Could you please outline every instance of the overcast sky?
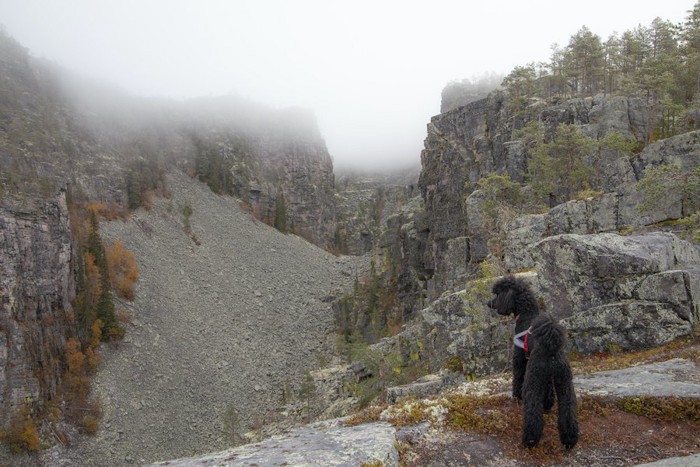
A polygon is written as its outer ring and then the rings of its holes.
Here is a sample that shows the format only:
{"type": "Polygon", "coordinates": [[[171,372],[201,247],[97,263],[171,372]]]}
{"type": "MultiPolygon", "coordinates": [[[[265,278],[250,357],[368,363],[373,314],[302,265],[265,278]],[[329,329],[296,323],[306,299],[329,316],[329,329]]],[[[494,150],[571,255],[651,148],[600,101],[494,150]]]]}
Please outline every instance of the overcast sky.
{"type": "Polygon", "coordinates": [[[257,0],[61,0],[0,0],[0,24],[35,56],[47,58],[73,70],[109,81],[137,95],[179,98],[236,94],[276,107],[297,106],[313,109],[336,166],[360,165],[366,168],[383,168],[389,165],[419,164],[426,123],[439,111],[441,90],[447,82],[494,72],[506,74],[516,65],[548,60],[553,42],[564,46],[584,24],[604,39],[614,31],[622,32],[640,24],[648,26],[656,16],[680,23],[694,4],[695,0],[589,0],[573,2],[560,0],[411,1],[257,0]]]}

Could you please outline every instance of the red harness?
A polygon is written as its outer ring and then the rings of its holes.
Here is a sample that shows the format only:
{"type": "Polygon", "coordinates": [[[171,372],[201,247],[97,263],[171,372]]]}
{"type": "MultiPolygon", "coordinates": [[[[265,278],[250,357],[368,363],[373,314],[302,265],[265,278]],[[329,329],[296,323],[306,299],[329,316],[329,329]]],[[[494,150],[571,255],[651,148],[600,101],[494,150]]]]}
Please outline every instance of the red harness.
{"type": "MultiPolygon", "coordinates": [[[[529,358],[529,349],[528,338],[531,332],[531,328],[527,328],[529,329],[515,335],[513,341],[515,346],[523,349],[526,355],[526,358],[529,358]]],[[[515,320],[517,324],[520,315],[516,315],[515,320]]]]}

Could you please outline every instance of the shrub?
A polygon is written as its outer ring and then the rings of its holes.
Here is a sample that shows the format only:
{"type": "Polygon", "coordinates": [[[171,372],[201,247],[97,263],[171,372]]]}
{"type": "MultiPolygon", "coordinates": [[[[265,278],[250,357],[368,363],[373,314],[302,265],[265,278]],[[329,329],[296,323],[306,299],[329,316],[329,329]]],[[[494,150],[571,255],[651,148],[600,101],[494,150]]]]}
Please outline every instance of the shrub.
{"type": "Polygon", "coordinates": [[[87,415],[83,417],[81,424],[83,428],[88,435],[92,435],[96,434],[98,428],[99,420],[93,415],[87,415]]]}
{"type": "Polygon", "coordinates": [[[700,421],[700,400],[693,398],[663,397],[641,396],[643,397],[635,397],[623,398],[617,401],[617,406],[624,411],[659,421],[664,420],[681,420],[700,421]]]}
{"type": "Polygon", "coordinates": [[[12,418],[10,431],[7,435],[7,439],[10,449],[14,453],[18,453],[23,451],[32,452],[37,452],[40,448],[40,438],[38,430],[27,405],[23,404],[12,418]]]}
{"type": "Polygon", "coordinates": [[[124,340],[123,339],[126,331],[124,327],[118,326],[114,326],[109,329],[108,334],[109,340],[112,342],[124,340]]]}
{"type": "Polygon", "coordinates": [[[128,300],[133,301],[135,297],[135,285],[140,276],[140,272],[134,253],[125,248],[122,242],[118,240],[110,247],[105,248],[106,259],[109,276],[113,290],[120,296],[128,300]]]}

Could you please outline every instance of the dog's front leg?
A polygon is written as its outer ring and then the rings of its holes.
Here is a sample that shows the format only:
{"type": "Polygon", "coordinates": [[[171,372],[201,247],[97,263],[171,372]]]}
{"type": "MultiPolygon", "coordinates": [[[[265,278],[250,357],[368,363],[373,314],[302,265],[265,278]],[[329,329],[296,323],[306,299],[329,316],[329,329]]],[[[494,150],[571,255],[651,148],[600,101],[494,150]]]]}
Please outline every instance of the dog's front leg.
{"type": "Polygon", "coordinates": [[[525,353],[522,349],[514,347],[513,364],[512,397],[519,401],[522,399],[523,386],[527,365],[527,359],[525,353]]]}

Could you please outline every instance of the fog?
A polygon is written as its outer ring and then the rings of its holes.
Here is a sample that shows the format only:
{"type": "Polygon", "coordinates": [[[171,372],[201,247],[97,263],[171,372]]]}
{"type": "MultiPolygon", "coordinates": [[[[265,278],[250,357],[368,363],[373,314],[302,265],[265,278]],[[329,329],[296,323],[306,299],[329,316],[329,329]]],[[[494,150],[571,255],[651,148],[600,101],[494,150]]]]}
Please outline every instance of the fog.
{"type": "Polygon", "coordinates": [[[507,74],[514,66],[549,59],[552,43],[564,45],[584,24],[604,39],[615,31],[621,32],[641,24],[647,26],[656,16],[676,22],[683,21],[694,0],[642,1],[638,0],[569,2],[551,0],[474,2],[438,0],[429,1],[229,0],[188,1],[180,0],[42,0],[0,0],[0,24],[36,57],[49,59],[78,73],[113,83],[134,95],[176,99],[230,95],[278,108],[297,106],[313,110],[336,167],[374,169],[419,164],[426,124],[440,109],[440,91],[450,80],[477,79],[485,74],[507,74]]]}

